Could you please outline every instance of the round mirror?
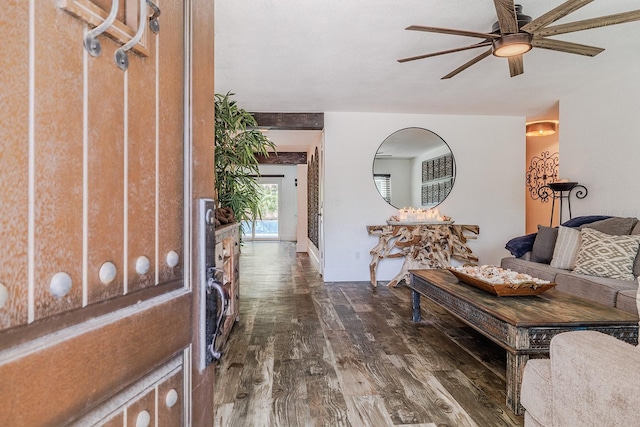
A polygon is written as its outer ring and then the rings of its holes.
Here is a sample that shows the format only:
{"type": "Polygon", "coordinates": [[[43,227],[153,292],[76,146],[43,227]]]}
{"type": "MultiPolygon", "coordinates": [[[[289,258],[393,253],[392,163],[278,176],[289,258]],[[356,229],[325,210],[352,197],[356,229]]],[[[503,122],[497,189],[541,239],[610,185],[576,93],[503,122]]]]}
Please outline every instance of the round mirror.
{"type": "Polygon", "coordinates": [[[433,132],[422,128],[413,127],[396,131],[385,139],[378,149],[373,162],[373,175],[375,184],[381,196],[390,204],[398,209],[406,207],[429,209],[437,206],[446,198],[453,188],[456,170],[454,156],[449,146],[443,139],[433,132]]]}

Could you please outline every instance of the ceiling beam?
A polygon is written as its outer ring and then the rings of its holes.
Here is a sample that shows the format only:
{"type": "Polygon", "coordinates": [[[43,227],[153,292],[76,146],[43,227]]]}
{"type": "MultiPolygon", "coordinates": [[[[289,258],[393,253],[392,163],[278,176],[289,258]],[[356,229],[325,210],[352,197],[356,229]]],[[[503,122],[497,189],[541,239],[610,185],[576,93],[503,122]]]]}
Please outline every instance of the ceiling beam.
{"type": "Polygon", "coordinates": [[[253,112],[251,113],[256,120],[259,128],[264,128],[272,130],[322,130],[324,127],[324,113],[275,113],[253,112]]]}
{"type": "Polygon", "coordinates": [[[256,154],[256,158],[259,164],[287,165],[307,164],[307,152],[278,152],[277,155],[274,153],[269,153],[269,156],[257,155],[256,154]]]}

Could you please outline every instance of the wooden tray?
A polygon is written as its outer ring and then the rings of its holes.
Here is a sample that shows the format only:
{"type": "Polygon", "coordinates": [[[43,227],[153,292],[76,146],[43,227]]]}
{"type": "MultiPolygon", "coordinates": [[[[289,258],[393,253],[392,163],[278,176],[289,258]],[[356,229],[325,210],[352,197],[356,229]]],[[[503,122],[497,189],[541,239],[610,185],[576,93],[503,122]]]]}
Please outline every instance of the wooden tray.
{"type": "Polygon", "coordinates": [[[459,281],[478,288],[498,296],[530,296],[540,294],[556,286],[556,283],[541,284],[537,284],[533,282],[524,282],[518,285],[508,284],[494,284],[474,277],[450,268],[449,271],[457,277],[459,281]]]}

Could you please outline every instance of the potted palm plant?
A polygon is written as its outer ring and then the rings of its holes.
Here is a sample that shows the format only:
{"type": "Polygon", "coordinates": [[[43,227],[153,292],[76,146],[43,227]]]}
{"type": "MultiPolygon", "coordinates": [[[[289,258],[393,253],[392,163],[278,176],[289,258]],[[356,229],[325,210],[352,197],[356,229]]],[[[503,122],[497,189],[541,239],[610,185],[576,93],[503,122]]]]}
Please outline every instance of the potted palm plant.
{"type": "Polygon", "coordinates": [[[239,222],[261,217],[261,188],[256,179],[260,175],[257,155],[268,156],[270,150],[276,151],[275,144],[256,128],[258,123],[251,114],[238,106],[236,101],[232,100],[233,93],[215,94],[215,188],[217,196],[218,209],[216,213],[217,225],[238,221],[239,222]]]}

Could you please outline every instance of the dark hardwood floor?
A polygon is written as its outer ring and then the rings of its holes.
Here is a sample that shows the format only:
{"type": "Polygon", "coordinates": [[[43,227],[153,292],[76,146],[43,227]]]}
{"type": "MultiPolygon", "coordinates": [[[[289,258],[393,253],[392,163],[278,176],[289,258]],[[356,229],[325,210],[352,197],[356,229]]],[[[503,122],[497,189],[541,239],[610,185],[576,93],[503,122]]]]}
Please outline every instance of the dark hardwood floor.
{"type": "Polygon", "coordinates": [[[256,242],[244,244],[241,257],[240,321],[236,323],[217,369],[215,393],[215,425],[220,426],[463,426],[523,426],[523,418],[515,415],[505,407],[505,352],[433,304],[423,300],[423,323],[411,323],[411,294],[407,287],[389,288],[380,284],[375,290],[368,282],[324,283],[305,254],[296,254],[293,243],[256,242]]]}

